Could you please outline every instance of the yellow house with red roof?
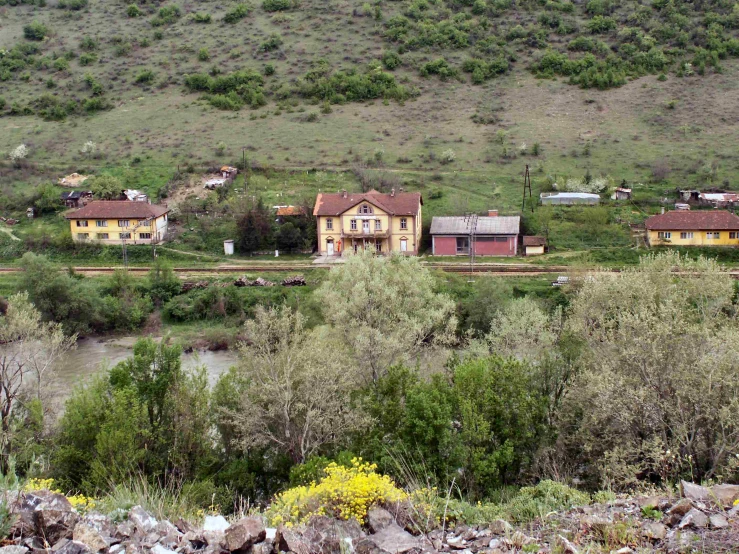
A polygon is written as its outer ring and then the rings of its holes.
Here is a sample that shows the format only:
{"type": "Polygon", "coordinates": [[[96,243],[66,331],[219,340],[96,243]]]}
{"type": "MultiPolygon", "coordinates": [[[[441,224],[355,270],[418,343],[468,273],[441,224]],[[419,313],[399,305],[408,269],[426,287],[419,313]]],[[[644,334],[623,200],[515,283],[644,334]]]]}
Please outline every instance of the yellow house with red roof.
{"type": "Polygon", "coordinates": [[[335,194],[327,193],[318,194],[313,214],[317,219],[317,231],[318,249],[320,254],[330,256],[342,255],[346,252],[355,253],[362,249],[384,254],[394,252],[411,255],[417,255],[421,240],[422,210],[423,201],[420,193],[396,192],[394,188],[390,193],[383,193],[373,190],[366,193],[351,193],[344,191],[335,194]]]}
{"type": "Polygon", "coordinates": [[[168,209],[164,206],[149,204],[145,202],[123,201],[93,201],[82,208],[69,213],[64,216],[70,221],[70,229],[74,241],[79,242],[97,241],[106,244],[148,244],[157,243],[165,239],[168,225],[168,209]]]}
{"type": "Polygon", "coordinates": [[[704,210],[688,211],[676,210],[647,218],[645,224],[647,235],[647,243],[651,246],[739,246],[739,217],[730,212],[723,210],[704,210]]]}

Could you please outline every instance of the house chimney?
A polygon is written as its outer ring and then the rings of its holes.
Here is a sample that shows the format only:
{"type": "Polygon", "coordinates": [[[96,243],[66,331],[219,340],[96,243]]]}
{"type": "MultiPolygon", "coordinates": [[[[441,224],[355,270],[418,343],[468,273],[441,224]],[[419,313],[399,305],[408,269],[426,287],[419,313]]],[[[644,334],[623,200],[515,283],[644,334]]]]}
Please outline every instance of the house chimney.
{"type": "Polygon", "coordinates": [[[665,209],[663,206],[661,209],[661,214],[664,214],[665,213],[665,209]]]}
{"type": "Polygon", "coordinates": [[[488,210],[488,217],[497,217],[498,215],[498,210],[496,209],[494,210],[488,210]]]}
{"type": "Polygon", "coordinates": [[[343,188],[342,193],[343,198],[347,198],[347,191],[348,190],[344,189],[343,188]]]}
{"type": "Polygon", "coordinates": [[[390,196],[393,197],[395,196],[395,188],[392,188],[391,191],[390,196]]]}

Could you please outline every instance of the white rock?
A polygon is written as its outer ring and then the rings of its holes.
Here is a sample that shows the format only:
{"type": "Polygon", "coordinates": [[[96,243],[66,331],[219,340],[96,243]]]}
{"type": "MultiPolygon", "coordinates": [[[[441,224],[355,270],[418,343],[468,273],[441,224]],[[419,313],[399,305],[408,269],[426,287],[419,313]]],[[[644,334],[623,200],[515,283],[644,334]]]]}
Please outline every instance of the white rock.
{"type": "Polygon", "coordinates": [[[203,527],[203,531],[225,531],[229,526],[229,524],[225,517],[219,515],[217,516],[206,516],[205,521],[203,527]]]}
{"type": "Polygon", "coordinates": [[[155,544],[151,549],[151,553],[154,554],[176,554],[175,551],[166,548],[159,544],[155,544]]]}

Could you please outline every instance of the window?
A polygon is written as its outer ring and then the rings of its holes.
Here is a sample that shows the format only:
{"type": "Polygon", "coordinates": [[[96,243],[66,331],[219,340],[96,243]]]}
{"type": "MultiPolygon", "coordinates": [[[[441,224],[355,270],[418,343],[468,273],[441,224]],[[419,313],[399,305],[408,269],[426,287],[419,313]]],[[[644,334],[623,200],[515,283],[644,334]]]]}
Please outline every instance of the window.
{"type": "Polygon", "coordinates": [[[367,206],[366,204],[361,206],[358,213],[363,214],[372,214],[373,212],[372,208],[368,205],[367,206]]]}
{"type": "Polygon", "coordinates": [[[96,222],[96,226],[99,227],[107,227],[108,225],[108,224],[107,220],[97,220],[96,222]]]}
{"type": "Polygon", "coordinates": [[[719,239],[720,237],[720,232],[707,232],[706,234],[706,238],[710,240],[711,239],[719,239]]]}
{"type": "Polygon", "coordinates": [[[333,228],[333,219],[331,218],[327,218],[326,221],[326,230],[332,230],[333,228]]]}
{"type": "Polygon", "coordinates": [[[465,253],[469,253],[469,241],[468,237],[456,237],[456,251],[458,254],[465,253]]]}
{"type": "Polygon", "coordinates": [[[681,232],[680,234],[680,238],[684,240],[685,239],[693,239],[694,235],[694,233],[692,232],[681,232]]]}
{"type": "Polygon", "coordinates": [[[118,227],[120,227],[124,228],[129,227],[129,220],[118,220],[118,227]]]}
{"type": "Polygon", "coordinates": [[[671,239],[671,232],[668,231],[668,232],[659,231],[658,234],[658,239],[671,239]]]}
{"type": "Polygon", "coordinates": [[[89,238],[89,233],[78,233],[78,239],[83,240],[85,240],[89,238]]]}
{"type": "Polygon", "coordinates": [[[151,233],[140,233],[139,238],[142,239],[151,239],[152,236],[151,233]]]}
{"type": "Polygon", "coordinates": [[[734,231],[729,233],[730,236],[728,237],[731,239],[735,239],[739,238],[739,232],[734,231]]]}
{"type": "Polygon", "coordinates": [[[380,241],[375,242],[376,250],[378,253],[382,252],[382,245],[380,241]]]}
{"type": "Polygon", "coordinates": [[[97,239],[100,240],[105,240],[109,239],[109,234],[107,233],[98,233],[97,235],[97,239]]]}
{"type": "Polygon", "coordinates": [[[78,227],[88,227],[88,221],[83,221],[77,220],[76,225],[78,227]]]}
{"type": "Polygon", "coordinates": [[[131,234],[130,232],[127,232],[123,233],[119,233],[119,238],[122,239],[129,239],[131,238],[131,234]]]}
{"type": "Polygon", "coordinates": [[[402,229],[406,229],[408,228],[407,223],[407,218],[401,218],[400,221],[400,228],[402,229]]]}
{"type": "Polygon", "coordinates": [[[354,219],[350,221],[350,226],[351,230],[357,230],[357,220],[354,220],[354,219]]]}
{"type": "Polygon", "coordinates": [[[381,221],[378,219],[379,220],[375,220],[375,230],[377,231],[381,231],[382,227],[381,221]]]}

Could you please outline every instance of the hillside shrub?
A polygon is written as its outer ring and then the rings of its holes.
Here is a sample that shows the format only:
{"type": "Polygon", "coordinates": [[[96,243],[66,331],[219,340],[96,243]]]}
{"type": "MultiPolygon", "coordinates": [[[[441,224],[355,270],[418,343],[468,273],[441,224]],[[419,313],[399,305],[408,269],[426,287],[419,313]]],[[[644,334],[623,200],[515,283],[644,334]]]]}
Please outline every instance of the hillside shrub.
{"type": "Polygon", "coordinates": [[[24,37],[29,40],[42,41],[45,37],[49,35],[50,30],[47,26],[37,21],[33,21],[23,27],[24,37]]]}
{"type": "Polygon", "coordinates": [[[75,11],[82,10],[88,6],[88,0],[59,0],[59,3],[57,4],[58,8],[70,10],[75,11]]]}
{"type": "Polygon", "coordinates": [[[617,25],[615,19],[606,16],[596,15],[591,20],[586,23],[586,27],[591,34],[601,34],[616,29],[617,25]]]}
{"type": "Polygon", "coordinates": [[[258,49],[263,52],[268,52],[276,50],[283,44],[283,40],[281,36],[277,33],[271,33],[267,40],[261,43],[258,49]]]}
{"type": "Polygon", "coordinates": [[[387,51],[383,53],[381,60],[385,68],[389,70],[393,70],[400,66],[402,62],[402,58],[395,52],[391,51],[387,51]]]}
{"type": "Polygon", "coordinates": [[[167,25],[174,23],[181,15],[181,9],[176,5],[172,5],[168,6],[165,6],[159,9],[157,16],[151,21],[151,25],[155,27],[167,25]]]}
{"type": "Polygon", "coordinates": [[[143,69],[136,75],[134,81],[138,84],[143,84],[147,85],[151,84],[154,80],[155,76],[154,72],[150,69],[143,69]]]}
{"type": "Polygon", "coordinates": [[[192,20],[197,23],[207,24],[211,23],[212,19],[211,14],[203,12],[199,12],[192,15],[192,20]]]}
{"type": "Polygon", "coordinates": [[[87,36],[83,37],[79,44],[80,48],[85,51],[90,52],[98,49],[99,45],[98,41],[91,37],[87,36]]]}
{"type": "Polygon", "coordinates": [[[79,64],[82,66],[88,66],[93,64],[98,59],[96,53],[88,52],[81,55],[79,59],[79,64]]]}
{"type": "Polygon", "coordinates": [[[271,12],[288,10],[293,7],[293,0],[263,0],[262,6],[265,11],[271,12]]]}
{"type": "Polygon", "coordinates": [[[224,17],[224,21],[227,23],[233,24],[248,16],[250,12],[250,9],[248,5],[244,3],[239,3],[230,10],[225,13],[224,17]]]}
{"type": "Polygon", "coordinates": [[[464,62],[462,68],[463,71],[472,74],[472,82],[475,84],[480,84],[487,80],[508,72],[510,68],[510,62],[503,56],[487,61],[477,58],[468,59],[464,62]]]}
{"type": "Polygon", "coordinates": [[[126,12],[128,17],[132,18],[139,17],[142,15],[142,11],[140,9],[137,4],[130,4],[127,8],[126,12]]]}
{"type": "Polygon", "coordinates": [[[255,108],[265,105],[266,101],[263,91],[264,78],[259,72],[252,70],[242,70],[223,76],[212,76],[200,73],[185,76],[185,85],[190,91],[206,93],[204,97],[210,104],[219,109],[239,110],[245,105],[255,108]]]}
{"type": "Polygon", "coordinates": [[[458,76],[458,70],[454,68],[443,58],[441,58],[425,63],[421,68],[420,72],[421,76],[426,77],[430,75],[438,75],[443,80],[450,78],[454,78],[458,76]]]}

